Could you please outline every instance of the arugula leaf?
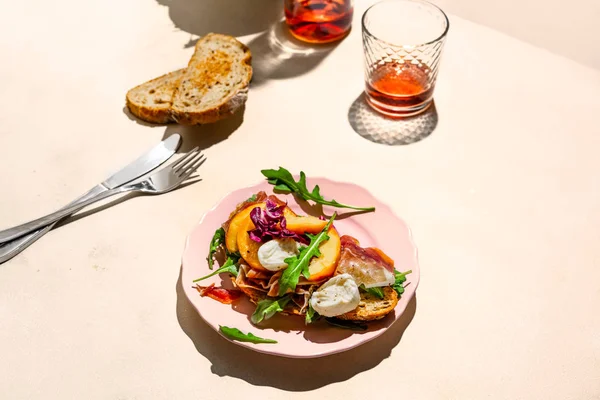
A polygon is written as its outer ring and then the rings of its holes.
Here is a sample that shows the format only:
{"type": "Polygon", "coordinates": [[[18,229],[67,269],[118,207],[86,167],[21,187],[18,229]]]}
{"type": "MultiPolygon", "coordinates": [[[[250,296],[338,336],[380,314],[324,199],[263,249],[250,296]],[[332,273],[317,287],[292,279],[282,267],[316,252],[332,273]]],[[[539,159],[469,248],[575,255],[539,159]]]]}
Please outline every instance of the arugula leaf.
{"type": "Polygon", "coordinates": [[[218,274],[225,272],[227,272],[237,277],[238,273],[238,268],[237,263],[240,257],[237,253],[228,253],[228,257],[223,266],[208,275],[197,279],[192,282],[198,282],[218,274]]]}
{"type": "Polygon", "coordinates": [[[275,186],[275,190],[285,193],[296,193],[305,200],[311,200],[319,204],[328,205],[340,208],[347,208],[362,211],[375,211],[375,207],[358,207],[340,203],[335,200],[325,200],[323,196],[320,193],[320,189],[318,185],[315,186],[312,191],[309,191],[306,185],[306,175],[302,170],[300,173],[300,178],[298,182],[296,182],[292,174],[286,169],[280,166],[278,170],[269,169],[261,170],[261,173],[266,177],[268,182],[275,186]]]}
{"type": "Polygon", "coordinates": [[[284,271],[279,280],[279,295],[281,296],[286,293],[288,289],[294,291],[299,280],[301,272],[307,279],[310,276],[309,265],[312,258],[321,254],[319,248],[320,244],[329,239],[327,232],[336,216],[336,212],[334,214],[320,233],[316,235],[307,234],[311,241],[307,247],[300,248],[299,254],[293,257],[286,258],[284,261],[288,266],[284,271]]]}
{"type": "Polygon", "coordinates": [[[265,299],[258,302],[255,310],[251,317],[252,323],[257,324],[265,320],[270,318],[275,315],[275,314],[284,310],[284,308],[291,299],[290,295],[275,299],[265,299]]]}
{"type": "Polygon", "coordinates": [[[245,201],[247,202],[253,202],[257,200],[257,196],[258,195],[254,194],[245,201]]]}
{"type": "Polygon", "coordinates": [[[379,299],[383,299],[385,296],[382,288],[381,287],[377,287],[367,288],[362,283],[359,288],[360,289],[370,294],[379,298],[379,299]]]}
{"type": "Polygon", "coordinates": [[[209,252],[207,259],[209,267],[212,271],[214,264],[214,255],[218,250],[219,247],[224,244],[225,238],[225,230],[221,227],[215,231],[215,233],[210,243],[209,252]]]}
{"type": "Polygon", "coordinates": [[[392,287],[397,293],[400,296],[404,293],[405,289],[403,285],[402,284],[407,280],[406,275],[412,273],[412,269],[406,272],[400,273],[399,271],[395,270],[394,271],[395,278],[395,282],[392,286],[392,287]]]}
{"type": "Polygon", "coordinates": [[[367,325],[353,322],[332,318],[325,318],[325,319],[328,323],[332,325],[340,328],[353,330],[360,331],[364,331],[368,329],[367,325]]]}
{"type": "Polygon", "coordinates": [[[235,340],[244,342],[259,343],[277,343],[276,340],[262,338],[254,335],[251,333],[245,334],[238,329],[219,325],[219,331],[229,338],[235,340]]]}
{"type": "Polygon", "coordinates": [[[309,304],[308,309],[307,309],[305,317],[305,322],[307,325],[319,319],[320,315],[316,312],[310,303],[309,304]]]}

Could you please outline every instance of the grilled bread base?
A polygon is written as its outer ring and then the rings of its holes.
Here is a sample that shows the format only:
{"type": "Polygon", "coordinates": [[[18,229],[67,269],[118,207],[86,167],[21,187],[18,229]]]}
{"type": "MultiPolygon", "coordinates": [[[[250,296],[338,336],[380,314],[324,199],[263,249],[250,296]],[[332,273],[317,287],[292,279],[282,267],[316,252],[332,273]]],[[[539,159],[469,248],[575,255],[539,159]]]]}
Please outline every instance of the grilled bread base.
{"type": "MultiPolygon", "coordinates": [[[[395,308],[399,300],[397,293],[392,287],[383,287],[384,296],[383,300],[366,292],[360,292],[361,299],[358,307],[354,310],[334,318],[350,321],[372,321],[382,319],[395,308]]],[[[260,301],[267,298],[266,293],[256,289],[244,287],[239,287],[240,290],[249,297],[250,301],[256,304],[260,301]]],[[[299,307],[290,301],[286,307],[284,312],[289,314],[300,315],[304,315],[300,311],[299,307]]]]}

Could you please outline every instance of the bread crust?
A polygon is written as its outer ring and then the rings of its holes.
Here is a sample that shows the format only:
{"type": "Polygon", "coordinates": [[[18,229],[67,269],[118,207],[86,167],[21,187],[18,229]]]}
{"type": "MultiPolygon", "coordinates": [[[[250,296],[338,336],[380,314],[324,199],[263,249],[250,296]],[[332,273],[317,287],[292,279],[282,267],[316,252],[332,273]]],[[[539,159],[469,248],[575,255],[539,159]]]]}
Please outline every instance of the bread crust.
{"type": "Polygon", "coordinates": [[[194,78],[193,74],[186,68],[171,72],[141,84],[128,91],[126,95],[126,105],[130,112],[138,118],[147,122],[158,124],[164,124],[175,122],[185,125],[192,125],[213,123],[228,117],[232,115],[242,108],[247,101],[250,82],[252,78],[251,55],[250,49],[232,36],[210,33],[200,39],[196,45],[196,49],[187,67],[194,66],[196,54],[203,50],[203,46],[211,41],[218,41],[225,42],[242,50],[244,54],[242,59],[238,61],[242,68],[242,72],[239,83],[213,107],[200,111],[190,111],[173,104],[176,99],[184,79],[194,78]],[[135,95],[152,89],[167,93],[169,100],[156,104],[152,99],[151,94],[147,94],[147,102],[136,101],[135,95]]]}
{"type": "Polygon", "coordinates": [[[144,104],[135,100],[135,95],[140,92],[145,92],[157,86],[163,87],[163,90],[169,90],[165,85],[172,86],[171,92],[174,93],[185,70],[186,69],[181,69],[168,73],[141,84],[129,90],[126,95],[126,106],[132,114],[138,118],[147,122],[158,124],[165,124],[173,121],[171,114],[172,94],[171,101],[164,106],[158,106],[150,104],[144,104]],[[165,81],[161,85],[160,81],[165,81]]]}
{"type": "Polygon", "coordinates": [[[339,319],[353,321],[371,321],[383,318],[395,308],[398,302],[398,296],[396,292],[393,288],[388,286],[382,288],[384,293],[384,298],[380,299],[375,296],[365,292],[361,292],[361,299],[357,308],[349,312],[336,317],[339,319]]]}
{"type": "MultiPolygon", "coordinates": [[[[251,62],[252,58],[250,50],[247,46],[230,36],[212,33],[209,33],[200,40],[196,45],[196,50],[188,65],[188,70],[195,64],[195,57],[205,43],[211,40],[223,40],[232,43],[244,52],[244,57],[239,61],[243,68],[243,75],[237,87],[221,100],[220,103],[208,109],[196,112],[194,111],[187,111],[179,107],[175,103],[171,108],[171,118],[177,122],[184,125],[193,125],[211,123],[218,121],[232,115],[240,109],[246,103],[248,96],[248,89],[252,76],[252,71],[251,62]]],[[[181,85],[175,90],[174,99],[176,99],[178,93],[181,89],[181,85]]]]}

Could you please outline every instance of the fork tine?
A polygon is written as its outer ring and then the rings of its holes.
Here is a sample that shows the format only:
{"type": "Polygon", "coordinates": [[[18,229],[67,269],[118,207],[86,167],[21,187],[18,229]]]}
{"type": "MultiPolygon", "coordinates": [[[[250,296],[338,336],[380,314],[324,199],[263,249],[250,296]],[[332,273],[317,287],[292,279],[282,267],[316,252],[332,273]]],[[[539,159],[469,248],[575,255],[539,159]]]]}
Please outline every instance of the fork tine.
{"type": "Polygon", "coordinates": [[[197,160],[203,156],[200,152],[201,151],[197,151],[193,156],[189,157],[188,158],[185,162],[181,164],[173,170],[174,172],[179,174],[184,171],[191,165],[197,161],[197,160]]]}
{"type": "Polygon", "coordinates": [[[174,162],[171,166],[172,169],[174,170],[180,165],[187,160],[189,160],[190,156],[192,156],[198,152],[199,151],[199,147],[196,147],[190,151],[178,160],[174,162]]]}
{"type": "Polygon", "coordinates": [[[193,173],[205,162],[207,158],[203,155],[193,163],[184,169],[183,172],[184,175],[189,176],[193,173]]]}
{"type": "Polygon", "coordinates": [[[184,170],[182,172],[179,176],[182,180],[186,179],[191,175],[205,162],[207,158],[203,156],[201,158],[196,161],[190,166],[184,170]]]}

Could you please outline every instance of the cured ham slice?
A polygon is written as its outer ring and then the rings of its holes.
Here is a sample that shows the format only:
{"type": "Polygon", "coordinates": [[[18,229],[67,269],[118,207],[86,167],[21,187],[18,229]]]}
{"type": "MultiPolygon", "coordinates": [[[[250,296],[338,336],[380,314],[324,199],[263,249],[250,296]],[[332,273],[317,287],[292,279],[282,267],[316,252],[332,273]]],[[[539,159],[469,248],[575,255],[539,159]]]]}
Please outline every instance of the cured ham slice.
{"type": "Polygon", "coordinates": [[[256,193],[256,197],[253,201],[249,199],[245,201],[238,204],[233,212],[229,216],[228,220],[221,226],[227,231],[232,219],[241,211],[246,208],[260,204],[265,202],[268,197],[264,191],[259,191],[261,192],[256,193]]]}
{"type": "Polygon", "coordinates": [[[196,285],[194,288],[199,292],[202,297],[206,296],[218,301],[224,304],[231,304],[241,297],[241,292],[238,290],[234,290],[217,287],[216,288],[214,283],[207,287],[196,285]]]}
{"type": "Polygon", "coordinates": [[[358,240],[348,235],[341,236],[341,256],[336,270],[336,274],[341,274],[346,273],[351,275],[359,286],[363,285],[367,288],[393,285],[395,281],[394,272],[394,264],[393,260],[380,250],[376,248],[361,248],[358,240]]]}
{"type": "MultiPolygon", "coordinates": [[[[265,293],[265,295],[272,297],[279,297],[279,279],[284,271],[279,271],[275,273],[266,273],[263,271],[257,271],[251,268],[247,264],[242,264],[235,280],[235,285],[239,288],[243,290],[244,288],[257,290],[265,293]]],[[[295,294],[303,297],[302,308],[305,308],[306,304],[304,297],[309,298],[305,295],[311,291],[325,281],[323,280],[316,282],[309,281],[301,276],[295,290],[295,294]]]]}

